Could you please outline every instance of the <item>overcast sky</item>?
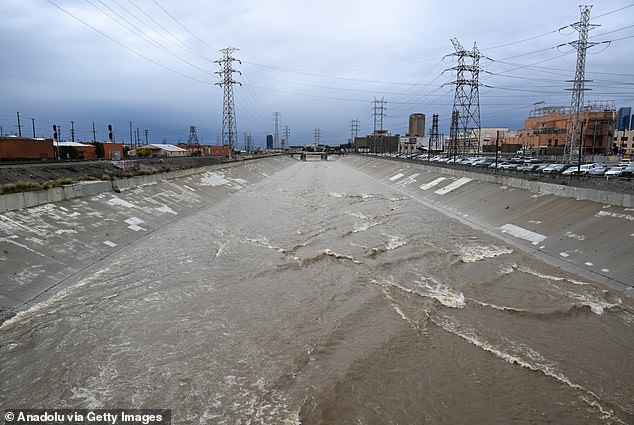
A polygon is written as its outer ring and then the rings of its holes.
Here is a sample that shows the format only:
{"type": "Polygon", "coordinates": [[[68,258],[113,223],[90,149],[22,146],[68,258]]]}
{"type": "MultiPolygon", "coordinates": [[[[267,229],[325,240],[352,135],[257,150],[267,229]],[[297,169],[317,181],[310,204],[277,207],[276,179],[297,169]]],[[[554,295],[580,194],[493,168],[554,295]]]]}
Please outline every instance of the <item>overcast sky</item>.
{"type": "MultiPolygon", "coordinates": [[[[107,124],[113,124],[117,141],[129,141],[129,122],[142,133],[148,129],[149,143],[187,141],[190,125],[197,125],[200,142],[214,145],[221,139],[223,91],[218,84],[220,49],[230,46],[237,49],[234,79],[243,85],[234,87],[237,124],[241,144],[245,133],[251,134],[256,145],[264,145],[265,135],[274,132],[274,112],[280,112],[280,136],[289,127],[291,144],[314,143],[314,130],[320,128],[321,142],[333,145],[344,144],[351,134],[351,119],[360,120],[360,135],[373,132],[373,99],[385,99],[384,128],[394,134],[406,134],[409,113],[426,113],[429,131],[432,114],[440,114],[440,132],[448,135],[453,98],[456,60],[452,37],[470,51],[475,41],[481,54],[480,101],[482,126],[521,129],[534,104],[570,105],[572,81],[575,75],[576,50],[567,43],[577,40],[579,34],[571,25],[580,20],[579,2],[570,0],[472,1],[393,0],[382,2],[351,0],[0,0],[2,61],[0,68],[0,123],[3,133],[17,133],[17,111],[21,112],[22,134],[31,137],[34,118],[37,136],[52,137],[52,124],[60,124],[66,140],[73,120],[77,139],[92,141],[92,122],[96,125],[98,141],[107,139],[107,124]]],[[[589,32],[589,42],[599,43],[588,50],[586,65],[587,101],[614,101],[617,107],[634,106],[634,2],[622,0],[599,0],[592,3],[591,22],[598,25],[589,32]]]]}

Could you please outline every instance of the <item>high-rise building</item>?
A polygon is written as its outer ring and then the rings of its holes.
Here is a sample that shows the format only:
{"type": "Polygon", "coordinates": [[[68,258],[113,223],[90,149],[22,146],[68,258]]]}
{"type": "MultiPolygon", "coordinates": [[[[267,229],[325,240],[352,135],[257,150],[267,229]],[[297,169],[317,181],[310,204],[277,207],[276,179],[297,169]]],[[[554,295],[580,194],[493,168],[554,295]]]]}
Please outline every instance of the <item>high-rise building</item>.
{"type": "Polygon", "coordinates": [[[419,113],[410,114],[409,119],[409,125],[408,136],[413,137],[425,137],[425,114],[419,113]]]}
{"type": "Polygon", "coordinates": [[[274,146],[273,145],[273,135],[267,135],[266,138],[266,144],[267,150],[272,150],[274,146]]]}
{"type": "Polygon", "coordinates": [[[632,112],[632,107],[622,107],[618,109],[616,121],[616,129],[619,131],[626,131],[632,129],[632,124],[631,120],[632,112]]]}

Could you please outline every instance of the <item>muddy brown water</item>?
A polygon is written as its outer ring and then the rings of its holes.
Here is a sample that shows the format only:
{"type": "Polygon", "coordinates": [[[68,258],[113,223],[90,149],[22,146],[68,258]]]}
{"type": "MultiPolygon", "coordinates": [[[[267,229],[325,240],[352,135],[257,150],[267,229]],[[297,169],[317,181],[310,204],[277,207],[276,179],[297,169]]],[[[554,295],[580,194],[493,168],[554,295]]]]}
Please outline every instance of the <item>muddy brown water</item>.
{"type": "Polygon", "coordinates": [[[8,408],[171,408],[174,423],[219,424],[542,424],[634,424],[634,306],[631,299],[542,262],[488,234],[473,229],[366,176],[344,161],[310,161],[298,162],[152,234],[93,267],[55,295],[4,323],[0,329],[0,406],[8,408]]]}

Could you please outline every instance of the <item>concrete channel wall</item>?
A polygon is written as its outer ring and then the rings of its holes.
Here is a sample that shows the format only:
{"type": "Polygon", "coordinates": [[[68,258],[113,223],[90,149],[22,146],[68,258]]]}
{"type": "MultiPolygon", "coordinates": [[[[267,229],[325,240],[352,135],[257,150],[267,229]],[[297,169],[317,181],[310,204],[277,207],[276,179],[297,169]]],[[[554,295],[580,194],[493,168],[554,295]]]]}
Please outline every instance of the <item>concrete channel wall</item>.
{"type": "Polygon", "coordinates": [[[393,188],[426,206],[436,209],[474,228],[487,232],[532,255],[589,279],[610,286],[634,297],[634,267],[631,262],[634,251],[634,213],[631,194],[604,193],[594,190],[555,185],[536,181],[527,181],[514,177],[471,172],[457,169],[432,166],[416,162],[393,161],[388,159],[363,156],[352,156],[345,159],[347,163],[373,179],[393,188]]]}
{"type": "MultiPolygon", "coordinates": [[[[131,248],[135,242],[145,238],[152,238],[155,232],[189,215],[222,201],[226,198],[298,161],[283,156],[269,157],[118,180],[80,184],[43,191],[3,196],[3,209],[0,215],[0,323],[29,306],[63,293],[66,284],[96,263],[101,263],[104,270],[116,270],[116,264],[112,264],[112,254],[131,248]]],[[[210,238],[222,238],[209,228],[210,238]]]]}
{"type": "Polygon", "coordinates": [[[45,190],[24,192],[0,195],[0,212],[4,212],[41,205],[54,202],[95,195],[100,193],[123,190],[167,180],[171,180],[234,166],[242,162],[232,162],[208,166],[177,170],[149,175],[141,175],[128,178],[116,179],[112,181],[86,181],[45,190]]]}
{"type": "MultiPolygon", "coordinates": [[[[531,180],[509,175],[475,172],[456,168],[428,165],[424,163],[415,163],[423,169],[433,171],[452,176],[461,177],[465,177],[477,180],[494,183],[525,190],[535,193],[550,194],[558,196],[573,198],[579,200],[585,200],[621,206],[629,208],[634,208],[634,192],[630,193],[599,190],[568,185],[555,184],[536,180],[531,180]]],[[[395,162],[402,163],[400,160],[395,162]]]]}

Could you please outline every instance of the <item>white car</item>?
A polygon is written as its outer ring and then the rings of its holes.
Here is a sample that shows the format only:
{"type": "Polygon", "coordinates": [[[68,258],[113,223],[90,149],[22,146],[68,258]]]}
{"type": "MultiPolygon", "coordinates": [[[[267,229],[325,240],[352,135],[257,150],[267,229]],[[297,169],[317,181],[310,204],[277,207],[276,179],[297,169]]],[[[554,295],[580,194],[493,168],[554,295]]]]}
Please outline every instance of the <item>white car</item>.
{"type": "Polygon", "coordinates": [[[614,166],[616,167],[611,167],[603,174],[606,176],[618,176],[622,174],[622,171],[626,168],[623,166],[614,166]]]}
{"type": "Polygon", "coordinates": [[[598,164],[583,164],[580,166],[573,166],[565,170],[560,174],[565,175],[582,175],[587,174],[592,170],[598,167],[600,165],[598,164]]]}

